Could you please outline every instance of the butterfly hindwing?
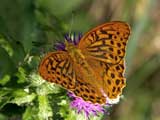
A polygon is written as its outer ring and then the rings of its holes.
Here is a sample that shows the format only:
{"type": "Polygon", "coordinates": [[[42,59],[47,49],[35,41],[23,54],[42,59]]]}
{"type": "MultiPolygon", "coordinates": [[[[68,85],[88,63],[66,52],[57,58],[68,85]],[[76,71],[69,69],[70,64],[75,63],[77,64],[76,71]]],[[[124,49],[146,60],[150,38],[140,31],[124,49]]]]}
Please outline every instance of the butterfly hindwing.
{"type": "Polygon", "coordinates": [[[83,98],[85,101],[89,101],[93,103],[105,104],[106,102],[106,98],[102,93],[99,88],[98,90],[94,85],[87,82],[85,82],[85,80],[78,78],[76,84],[77,82],[76,87],[73,91],[74,92],[76,96],[83,98]]]}
{"type": "Polygon", "coordinates": [[[111,65],[111,66],[105,63],[103,63],[105,67],[103,68],[105,68],[104,71],[103,84],[104,82],[103,86],[103,90],[111,100],[112,99],[118,98],[116,97],[122,93],[122,89],[125,87],[126,83],[126,78],[124,76],[124,60],[121,60],[119,64],[113,65],[111,65]]]}

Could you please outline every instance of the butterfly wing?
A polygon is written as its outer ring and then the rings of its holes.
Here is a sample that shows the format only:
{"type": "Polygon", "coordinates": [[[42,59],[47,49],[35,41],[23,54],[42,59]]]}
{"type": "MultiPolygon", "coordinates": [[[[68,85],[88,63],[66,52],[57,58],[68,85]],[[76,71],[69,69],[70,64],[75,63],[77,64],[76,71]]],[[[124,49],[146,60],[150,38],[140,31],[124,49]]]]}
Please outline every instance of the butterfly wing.
{"type": "Polygon", "coordinates": [[[124,76],[124,60],[122,60],[118,63],[120,64],[112,65],[111,65],[103,63],[105,67],[103,68],[105,68],[104,71],[104,75],[103,80],[102,80],[104,84],[103,85],[103,90],[107,95],[110,99],[114,99],[118,97],[117,96],[121,94],[124,87],[125,87],[126,83],[126,78],[124,76]]]}
{"type": "Polygon", "coordinates": [[[50,82],[53,82],[60,85],[68,90],[69,90],[75,93],[75,95],[80,97],[84,99],[86,101],[90,101],[93,103],[98,103],[102,104],[106,102],[106,99],[99,90],[96,90],[96,88],[90,84],[86,82],[84,82],[85,80],[83,79],[87,79],[85,75],[83,77],[83,72],[81,73],[80,71],[85,71],[84,68],[79,66],[75,63],[74,63],[70,57],[67,52],[63,51],[59,51],[57,52],[53,52],[49,53],[44,57],[39,66],[39,73],[42,77],[44,79],[50,82]]]}
{"type": "Polygon", "coordinates": [[[39,66],[39,73],[42,77],[44,79],[50,82],[53,82],[60,85],[65,88],[70,90],[75,89],[76,78],[75,71],[73,69],[73,64],[72,60],[68,54],[67,52],[63,51],[56,51],[58,52],[53,52],[49,53],[44,57],[39,66]]]}
{"type": "Polygon", "coordinates": [[[76,94],[75,95],[80,97],[84,99],[83,100],[92,102],[93,103],[105,104],[106,102],[106,98],[99,89],[97,89],[94,85],[84,81],[86,81],[86,80],[79,78],[78,78],[76,82],[76,88],[72,91],[76,94]]]}
{"type": "Polygon", "coordinates": [[[115,64],[119,63],[123,58],[125,54],[125,50],[129,35],[130,35],[130,30],[129,25],[123,22],[110,22],[105,24],[104,24],[97,27],[87,33],[80,41],[78,45],[78,48],[81,49],[82,53],[86,56],[90,57],[93,59],[94,59],[108,63],[115,64]]]}
{"type": "Polygon", "coordinates": [[[125,85],[125,79],[123,75],[124,69],[124,61],[125,49],[129,34],[130,34],[130,30],[128,25],[122,22],[110,22],[97,27],[89,32],[81,39],[79,45],[78,43],[78,47],[82,53],[85,57],[84,63],[79,61],[84,64],[75,63],[68,53],[69,52],[62,51],[52,52],[46,55],[40,64],[39,68],[39,72],[42,77],[48,81],[56,83],[69,90],[73,92],[78,96],[83,98],[84,100],[93,102],[94,103],[101,103],[101,104],[106,102],[106,98],[104,96],[103,91],[110,98],[116,98],[120,94],[122,89],[125,85]]]}
{"type": "Polygon", "coordinates": [[[111,99],[113,99],[117,97],[117,96],[121,94],[122,90],[125,86],[126,79],[124,77],[124,62],[125,50],[129,35],[130,35],[130,29],[128,25],[126,23],[122,22],[111,22],[104,24],[95,28],[89,32],[81,39],[79,45],[78,43],[78,48],[81,49],[81,50],[84,55],[86,60],[89,65],[94,71],[96,76],[98,76],[98,84],[94,84],[97,83],[93,78],[92,84],[93,83],[97,88],[102,89],[105,94],[111,99]]]}

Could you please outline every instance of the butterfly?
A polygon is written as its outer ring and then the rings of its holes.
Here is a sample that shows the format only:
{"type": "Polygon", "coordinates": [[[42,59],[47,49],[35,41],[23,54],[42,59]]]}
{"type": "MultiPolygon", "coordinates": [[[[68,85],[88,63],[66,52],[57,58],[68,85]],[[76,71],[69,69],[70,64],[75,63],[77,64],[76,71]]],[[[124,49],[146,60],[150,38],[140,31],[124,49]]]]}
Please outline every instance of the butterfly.
{"type": "Polygon", "coordinates": [[[126,85],[126,79],[124,76],[125,69],[124,62],[124,58],[126,49],[126,45],[130,34],[130,27],[127,23],[118,21],[112,21],[114,22],[109,22],[96,27],[92,29],[88,32],[82,37],[77,45],[75,45],[72,43],[65,41],[65,50],[59,50],[55,52],[51,52],[47,53],[40,63],[38,71],[41,77],[47,81],[55,83],[72,92],[77,96],[82,98],[83,100],[92,102],[93,103],[105,104],[108,97],[110,99],[115,99],[122,94],[122,90],[126,85]]]}

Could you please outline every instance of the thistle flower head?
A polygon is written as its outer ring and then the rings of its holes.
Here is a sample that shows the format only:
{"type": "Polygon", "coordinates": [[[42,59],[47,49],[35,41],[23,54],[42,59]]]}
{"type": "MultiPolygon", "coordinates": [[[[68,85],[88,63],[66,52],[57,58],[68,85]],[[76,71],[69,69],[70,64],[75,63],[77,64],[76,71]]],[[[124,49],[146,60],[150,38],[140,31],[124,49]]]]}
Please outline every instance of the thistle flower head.
{"type": "Polygon", "coordinates": [[[81,98],[74,95],[74,93],[69,92],[68,95],[72,100],[70,104],[70,107],[74,109],[76,109],[76,110],[78,114],[80,113],[84,113],[84,114],[87,120],[88,119],[89,119],[90,116],[99,116],[97,115],[107,113],[102,105],[98,104],[99,103],[95,104],[94,104],[88,101],[85,101],[81,98]]]}
{"type": "MultiPolygon", "coordinates": [[[[72,43],[75,45],[77,45],[82,37],[82,35],[80,32],[77,37],[75,33],[73,35],[67,34],[64,35],[65,40],[67,40],[67,42],[72,43]]],[[[62,41],[61,43],[57,43],[56,46],[57,51],[58,50],[62,50],[65,51],[65,45],[62,41]]]]}

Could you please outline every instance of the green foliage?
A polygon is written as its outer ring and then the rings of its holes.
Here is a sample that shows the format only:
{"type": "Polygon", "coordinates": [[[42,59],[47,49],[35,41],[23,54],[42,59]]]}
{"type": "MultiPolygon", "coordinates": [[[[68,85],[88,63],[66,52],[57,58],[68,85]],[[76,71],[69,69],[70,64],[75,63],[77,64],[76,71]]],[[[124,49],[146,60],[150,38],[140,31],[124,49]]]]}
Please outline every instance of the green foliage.
{"type": "Polygon", "coordinates": [[[114,106],[110,116],[105,115],[96,117],[91,117],[92,120],[106,119],[119,120],[128,120],[128,118],[135,120],[156,120],[160,119],[159,113],[160,99],[159,93],[160,93],[159,81],[160,67],[160,56],[159,47],[154,47],[155,43],[158,44],[157,38],[160,38],[159,32],[156,28],[159,24],[159,18],[155,14],[160,11],[155,7],[160,1],[152,0],[146,0],[145,2],[142,0],[134,0],[119,2],[107,2],[95,0],[72,0],[68,1],[62,0],[7,0],[2,0],[0,3],[0,120],[11,120],[15,119],[26,120],[85,120],[83,113],[78,115],[69,105],[69,100],[66,94],[66,91],[52,84],[45,81],[39,76],[37,71],[39,63],[43,54],[49,51],[54,51],[54,47],[55,43],[64,41],[63,35],[68,32],[85,32],[94,26],[107,21],[108,20],[123,20],[128,22],[131,26],[132,34],[128,44],[126,60],[127,76],[127,86],[124,93],[125,97],[120,104],[114,106]]]}

